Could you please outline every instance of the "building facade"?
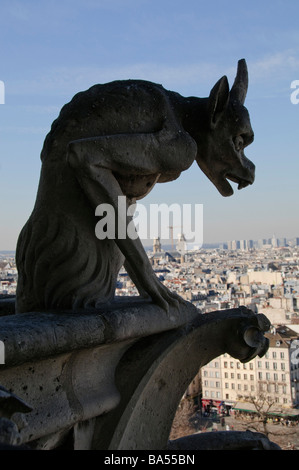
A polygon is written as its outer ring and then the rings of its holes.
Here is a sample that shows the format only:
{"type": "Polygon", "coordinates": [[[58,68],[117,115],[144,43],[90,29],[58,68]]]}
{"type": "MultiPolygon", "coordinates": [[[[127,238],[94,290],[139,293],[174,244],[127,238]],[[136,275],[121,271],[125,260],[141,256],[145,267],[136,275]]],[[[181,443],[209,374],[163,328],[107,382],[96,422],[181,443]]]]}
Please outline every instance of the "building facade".
{"type": "Polygon", "coordinates": [[[218,357],[201,369],[202,389],[202,406],[213,405],[216,409],[223,406],[229,409],[234,407],[236,403],[245,402],[251,398],[266,397],[268,403],[272,402],[276,408],[292,408],[299,404],[299,345],[298,334],[286,326],[282,326],[266,334],[270,343],[269,349],[264,357],[256,357],[251,361],[244,364],[227,354],[218,357]]]}

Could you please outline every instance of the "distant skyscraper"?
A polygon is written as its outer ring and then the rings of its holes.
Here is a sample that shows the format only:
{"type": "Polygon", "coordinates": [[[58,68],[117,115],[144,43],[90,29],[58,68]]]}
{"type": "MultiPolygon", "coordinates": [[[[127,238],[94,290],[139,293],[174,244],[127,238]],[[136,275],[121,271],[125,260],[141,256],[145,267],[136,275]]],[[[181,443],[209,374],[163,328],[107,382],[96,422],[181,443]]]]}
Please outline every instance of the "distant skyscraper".
{"type": "Polygon", "coordinates": [[[240,240],[239,245],[240,243],[240,250],[247,251],[248,251],[249,247],[249,241],[247,240],[240,240]]]}
{"type": "Polygon", "coordinates": [[[286,245],[286,238],[279,238],[278,241],[278,246],[281,247],[285,247],[286,245]]]}
{"type": "Polygon", "coordinates": [[[271,240],[271,244],[273,248],[277,248],[278,244],[277,245],[277,240],[275,235],[273,235],[271,240]]]}
{"type": "Polygon", "coordinates": [[[252,240],[248,240],[248,248],[251,249],[254,247],[254,241],[252,240]]]}
{"type": "Polygon", "coordinates": [[[236,250],[237,248],[237,241],[235,240],[234,239],[231,243],[231,248],[232,250],[236,250]]]}

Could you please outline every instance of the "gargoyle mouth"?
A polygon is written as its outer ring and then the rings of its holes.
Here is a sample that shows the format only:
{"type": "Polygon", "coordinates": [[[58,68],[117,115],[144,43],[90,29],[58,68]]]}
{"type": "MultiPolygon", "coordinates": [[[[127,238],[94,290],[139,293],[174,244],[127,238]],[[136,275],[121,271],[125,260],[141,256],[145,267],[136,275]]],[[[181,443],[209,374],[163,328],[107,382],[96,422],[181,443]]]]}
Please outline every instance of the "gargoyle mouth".
{"type": "Polygon", "coordinates": [[[238,190],[242,189],[253,183],[253,181],[252,181],[237,177],[237,176],[229,174],[225,174],[227,175],[225,177],[231,181],[237,183],[238,185],[238,190]]]}
{"type": "Polygon", "coordinates": [[[251,179],[250,175],[248,178],[244,178],[240,177],[235,174],[225,173],[217,179],[214,183],[217,188],[221,194],[222,196],[227,197],[233,195],[234,191],[231,185],[228,180],[238,184],[238,188],[239,190],[244,188],[250,185],[254,182],[254,175],[251,179]]]}

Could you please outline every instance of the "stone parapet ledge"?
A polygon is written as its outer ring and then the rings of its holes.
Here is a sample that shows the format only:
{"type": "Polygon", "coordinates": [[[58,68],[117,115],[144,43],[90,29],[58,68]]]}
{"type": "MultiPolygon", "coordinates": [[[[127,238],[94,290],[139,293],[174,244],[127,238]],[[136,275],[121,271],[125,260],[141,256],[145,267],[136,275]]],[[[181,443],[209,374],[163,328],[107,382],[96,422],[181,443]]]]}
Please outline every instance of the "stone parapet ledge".
{"type": "MultiPolygon", "coordinates": [[[[191,304],[187,302],[181,304],[179,309],[170,309],[169,313],[151,303],[134,298],[129,301],[120,299],[106,308],[101,309],[79,310],[75,312],[67,311],[31,312],[0,317],[0,338],[5,344],[5,360],[7,367],[32,360],[35,360],[83,348],[88,348],[114,342],[118,342],[142,337],[181,327],[196,318],[200,312],[191,304]]],[[[11,304],[8,310],[11,314],[11,304]]]]}
{"type": "Polygon", "coordinates": [[[178,308],[170,308],[169,313],[148,302],[132,299],[112,305],[108,309],[72,312],[32,312],[0,317],[0,339],[5,345],[5,364],[0,366],[0,384],[20,398],[32,408],[21,421],[17,413],[11,417],[19,424],[20,442],[34,449],[70,448],[75,449],[109,449],[128,450],[165,449],[174,415],[182,395],[200,368],[215,357],[226,352],[246,363],[257,354],[262,355],[267,351],[267,342],[263,335],[269,328],[269,323],[263,315],[256,315],[244,308],[215,312],[203,315],[192,304],[185,302],[178,308]]]}

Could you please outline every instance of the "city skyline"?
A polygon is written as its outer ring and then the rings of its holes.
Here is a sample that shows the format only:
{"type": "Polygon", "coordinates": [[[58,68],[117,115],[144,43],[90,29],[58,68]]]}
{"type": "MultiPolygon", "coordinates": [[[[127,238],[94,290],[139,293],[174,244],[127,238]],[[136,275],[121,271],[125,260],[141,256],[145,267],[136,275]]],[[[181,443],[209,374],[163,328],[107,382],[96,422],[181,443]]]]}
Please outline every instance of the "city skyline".
{"type": "Polygon", "coordinates": [[[249,111],[256,139],[246,150],[246,156],[256,164],[256,179],[253,185],[235,193],[232,197],[223,198],[195,164],[176,181],[156,186],[143,202],[148,204],[203,204],[203,244],[232,240],[268,238],[272,236],[292,238],[299,236],[299,224],[297,204],[299,194],[298,121],[299,115],[298,90],[294,89],[299,78],[299,36],[297,24],[297,2],[293,0],[273,0],[270,10],[268,2],[254,0],[249,4],[241,4],[235,0],[225,3],[219,0],[209,3],[192,0],[182,3],[176,0],[130,0],[124,3],[119,0],[72,0],[53,1],[50,5],[30,0],[26,2],[2,0],[1,9],[1,39],[2,51],[0,71],[1,92],[6,94],[0,97],[0,177],[1,219],[0,250],[15,250],[17,239],[33,208],[39,181],[40,167],[40,154],[44,140],[60,110],[76,93],[93,85],[119,79],[143,79],[160,83],[166,88],[187,96],[206,97],[220,76],[227,75],[231,86],[236,72],[237,61],[244,56],[249,68],[249,89],[245,104],[249,111]]]}
{"type": "MultiPolygon", "coordinates": [[[[281,237],[277,238],[272,236],[273,237],[263,237],[259,239],[244,239],[238,240],[234,239],[230,240],[220,240],[217,242],[205,243],[201,246],[186,243],[186,252],[196,249],[222,248],[230,250],[245,250],[255,248],[259,249],[262,248],[279,248],[291,246],[292,247],[299,246],[299,237],[281,237]]],[[[160,236],[155,238],[147,241],[148,242],[143,244],[147,251],[153,248],[155,240],[159,240],[162,251],[174,249],[175,251],[179,239],[175,236],[172,243],[172,239],[164,240],[160,239],[160,236]]],[[[5,250],[0,248],[0,256],[7,254],[15,254],[15,250],[5,250]]]]}

